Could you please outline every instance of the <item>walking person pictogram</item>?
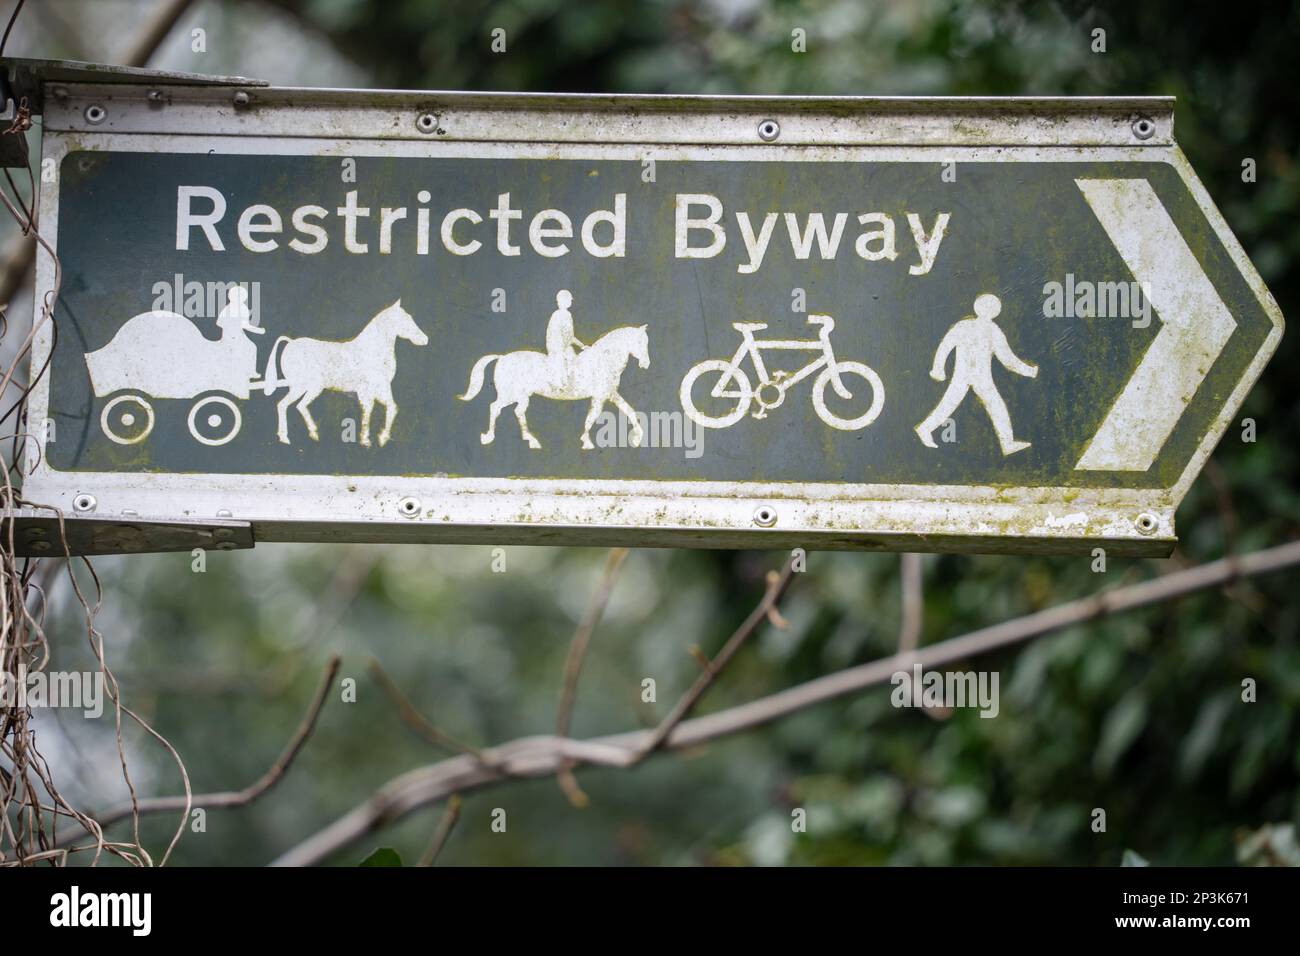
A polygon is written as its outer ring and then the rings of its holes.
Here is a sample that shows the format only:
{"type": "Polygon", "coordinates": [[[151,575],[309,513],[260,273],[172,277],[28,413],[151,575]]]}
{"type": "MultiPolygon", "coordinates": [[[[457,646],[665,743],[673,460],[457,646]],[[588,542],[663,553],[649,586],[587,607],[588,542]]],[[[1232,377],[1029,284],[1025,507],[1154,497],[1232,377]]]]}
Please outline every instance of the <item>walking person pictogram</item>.
{"type": "Polygon", "coordinates": [[[993,319],[1001,312],[1001,301],[996,295],[985,293],[977,297],[974,303],[975,314],[956,322],[944,336],[935,354],[930,374],[935,381],[944,381],[948,354],[955,353],[952,380],[935,409],[915,429],[922,443],[931,448],[937,448],[931,433],[956,411],[968,392],[973,390],[990,417],[1004,457],[1029,447],[1032,443],[1015,439],[1008,409],[993,380],[992,362],[995,357],[1008,371],[1030,378],[1037,377],[1038,367],[1022,361],[1012,350],[1005,335],[993,319]]]}

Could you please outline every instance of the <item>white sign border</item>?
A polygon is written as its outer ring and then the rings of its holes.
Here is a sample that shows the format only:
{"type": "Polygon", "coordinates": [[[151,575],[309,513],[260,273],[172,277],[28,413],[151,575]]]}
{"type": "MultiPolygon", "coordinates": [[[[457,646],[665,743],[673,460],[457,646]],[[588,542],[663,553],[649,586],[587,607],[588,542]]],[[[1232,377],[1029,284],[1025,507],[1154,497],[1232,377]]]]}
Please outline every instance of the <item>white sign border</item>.
{"type": "MultiPolygon", "coordinates": [[[[143,521],[151,517],[228,518],[251,521],[257,540],[509,540],[558,543],[604,542],[759,547],[804,539],[817,548],[942,548],[946,550],[1079,551],[1101,544],[1120,553],[1167,554],[1174,544],[1174,511],[1276,347],[1284,324],[1277,305],[1176,145],[1100,146],[895,146],[683,145],[672,143],[517,143],[416,139],[341,139],[301,136],[251,138],[221,125],[205,131],[168,134],[45,130],[42,156],[60,162],[69,150],[188,152],[275,155],[518,157],[593,159],[871,161],[960,162],[1158,161],[1175,168],[1275,326],[1172,489],[1134,489],[676,481],[310,476],[253,475],[143,474],[57,471],[29,444],[24,498],[69,512],[78,496],[93,495],[96,517],[143,521]],[[412,517],[399,507],[407,498],[419,505],[412,517]],[[756,516],[770,508],[771,525],[756,516]]],[[[58,188],[45,183],[40,197],[42,232],[57,249],[58,188]]],[[[48,375],[31,394],[29,420],[40,423],[48,415],[48,375]]],[[[38,255],[37,302],[53,287],[53,263],[43,251],[38,255]]],[[[49,326],[39,330],[33,345],[34,368],[43,365],[52,345],[49,326]]]]}

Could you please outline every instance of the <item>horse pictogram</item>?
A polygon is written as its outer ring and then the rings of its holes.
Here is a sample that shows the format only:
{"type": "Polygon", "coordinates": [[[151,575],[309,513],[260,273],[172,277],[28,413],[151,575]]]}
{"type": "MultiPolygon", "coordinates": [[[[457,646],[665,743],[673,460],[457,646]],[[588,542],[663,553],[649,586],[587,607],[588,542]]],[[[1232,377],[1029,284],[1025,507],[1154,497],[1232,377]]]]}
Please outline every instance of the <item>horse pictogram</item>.
{"type": "Polygon", "coordinates": [[[483,356],[473,366],[466,392],[458,398],[470,402],[482,389],[487,366],[494,362],[493,383],[497,394],[490,407],[488,428],[481,436],[482,445],[493,443],[497,418],[504,409],[513,405],[523,439],[532,449],[540,449],[541,443],[529,429],[525,413],[533,396],[561,400],[590,400],[581,440],[583,450],[595,448],[589,433],[607,402],[613,404],[635,424],[630,439],[635,446],[640,444],[644,434],[634,409],[617,391],[628,361],[635,358],[642,369],[649,367],[648,337],[645,325],[616,328],[586,347],[574,337],[571,312],[572,295],[563,289],[557,296],[557,307],[548,326],[548,353],[524,350],[483,356]],[[571,352],[574,346],[584,349],[576,356],[571,352]]]}
{"type": "Polygon", "coordinates": [[[382,405],[385,410],[384,425],[377,438],[381,448],[389,441],[398,408],[392,393],[392,384],[396,371],[395,343],[399,338],[418,346],[427,345],[428,338],[402,306],[400,299],[375,315],[358,334],[349,340],[337,341],[281,336],[275,342],[268,360],[264,392],[268,395],[282,386],[289,389],[277,404],[279,442],[288,444],[287,410],[295,405],[313,441],[319,440],[317,425],[308,407],[324,390],[355,394],[361,409],[360,445],[371,447],[370,428],[374,405],[382,405]],[[281,378],[272,379],[278,353],[281,378]]]}

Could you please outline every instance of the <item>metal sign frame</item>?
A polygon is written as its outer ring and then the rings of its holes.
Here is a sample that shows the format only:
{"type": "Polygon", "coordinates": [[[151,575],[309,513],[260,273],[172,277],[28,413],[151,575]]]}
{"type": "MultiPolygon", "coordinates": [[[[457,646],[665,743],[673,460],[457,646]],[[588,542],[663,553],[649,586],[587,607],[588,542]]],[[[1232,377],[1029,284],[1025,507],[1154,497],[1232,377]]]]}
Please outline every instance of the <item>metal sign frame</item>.
{"type": "MultiPolygon", "coordinates": [[[[1103,547],[1115,554],[1162,556],[1173,550],[1175,510],[1277,345],[1284,324],[1277,306],[1173,139],[1173,98],[936,98],[609,96],[331,90],[224,86],[57,83],[46,87],[42,157],[59,162],[72,149],[339,156],[734,159],[1050,162],[1089,160],[1156,161],[1174,168],[1275,326],[1178,479],[1167,490],[1135,489],[680,481],[92,473],[53,470],[29,441],[24,498],[99,522],[118,520],[146,529],[129,550],[152,550],[147,529],[156,520],[248,522],[255,541],[489,542],[495,543],[962,551],[1064,553],[1103,547]]],[[[40,194],[41,233],[57,248],[59,188],[47,182],[40,194]]],[[[30,395],[29,422],[45,420],[49,397],[48,375],[30,395]]],[[[36,302],[54,287],[54,262],[39,253],[36,302]]],[[[34,340],[33,367],[39,369],[51,352],[51,330],[46,326],[34,340]]]]}

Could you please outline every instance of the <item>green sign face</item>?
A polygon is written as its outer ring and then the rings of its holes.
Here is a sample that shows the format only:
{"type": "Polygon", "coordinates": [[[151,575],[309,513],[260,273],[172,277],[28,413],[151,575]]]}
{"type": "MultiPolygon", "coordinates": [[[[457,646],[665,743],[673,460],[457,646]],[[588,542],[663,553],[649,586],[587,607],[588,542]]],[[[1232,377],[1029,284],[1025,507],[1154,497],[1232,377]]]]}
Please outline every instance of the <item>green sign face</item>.
{"type": "MultiPolygon", "coordinates": [[[[994,539],[1170,541],[1173,507],[1281,334],[1275,307],[1174,149],[977,151],[780,151],[528,146],[489,150],[442,143],[390,151],[375,143],[325,149],[282,139],[235,151],[200,136],[100,143],[54,134],[58,200],[46,199],[57,225],[62,281],[44,411],[49,436],[32,480],[69,494],[88,493],[107,475],[115,503],[135,513],[199,516],[216,500],[272,487],[313,500],[303,517],[318,526],[335,519],[644,530],[645,501],[708,499],[703,507],[651,526],[717,544],[743,529],[888,547],[866,533],[994,539]],[[597,520],[565,520],[563,495],[605,495],[597,520]],[[871,502],[903,499],[914,513],[871,522],[871,502]],[[355,495],[384,497],[379,514],[355,514],[355,495]],[[743,519],[710,512],[724,499],[744,501],[743,519]],[[195,508],[159,507],[178,492],[199,497],[195,508]],[[620,525],[618,501],[635,504],[620,525]],[[136,487],[142,509],[124,505],[136,487]]],[[[230,516],[276,520],[235,502],[230,516]]]]}

